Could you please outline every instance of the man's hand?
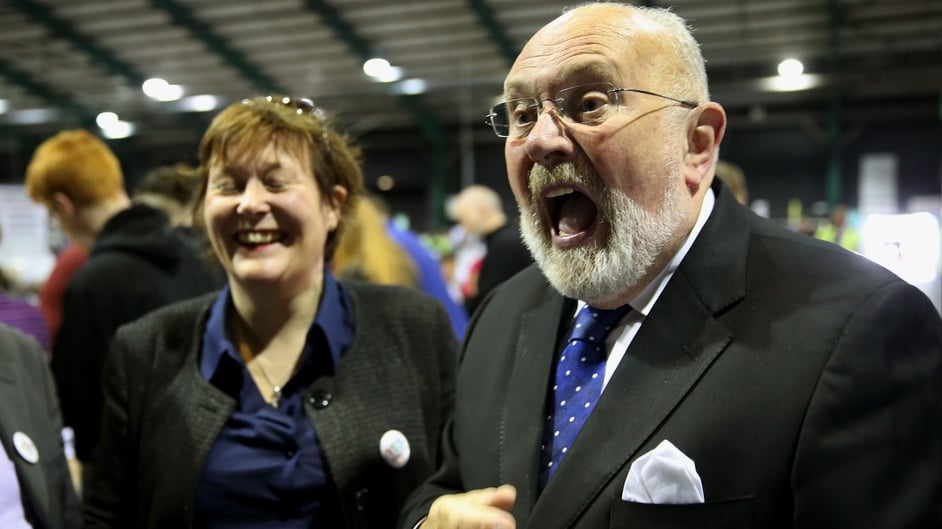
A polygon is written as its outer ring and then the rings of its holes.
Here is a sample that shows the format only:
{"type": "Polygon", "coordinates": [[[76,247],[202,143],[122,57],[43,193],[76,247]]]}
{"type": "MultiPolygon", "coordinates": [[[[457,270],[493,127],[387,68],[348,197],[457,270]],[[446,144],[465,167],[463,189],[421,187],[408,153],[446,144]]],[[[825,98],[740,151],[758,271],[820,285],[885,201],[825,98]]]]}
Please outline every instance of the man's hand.
{"type": "Polygon", "coordinates": [[[465,493],[442,496],[435,500],[425,521],[420,525],[420,529],[515,529],[516,525],[515,520],[509,511],[513,506],[516,498],[516,489],[510,485],[501,485],[500,487],[474,490],[465,493]]]}

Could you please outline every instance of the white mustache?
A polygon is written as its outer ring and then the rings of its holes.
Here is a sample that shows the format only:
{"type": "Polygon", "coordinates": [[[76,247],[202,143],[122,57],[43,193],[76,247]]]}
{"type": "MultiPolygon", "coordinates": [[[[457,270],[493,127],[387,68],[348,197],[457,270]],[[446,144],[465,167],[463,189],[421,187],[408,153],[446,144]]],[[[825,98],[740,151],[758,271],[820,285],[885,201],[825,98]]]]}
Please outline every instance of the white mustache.
{"type": "Polygon", "coordinates": [[[531,199],[535,202],[540,198],[543,189],[551,185],[570,185],[579,186],[589,191],[593,196],[598,197],[604,196],[605,187],[597,173],[591,168],[585,165],[568,162],[551,168],[547,168],[541,165],[534,165],[530,172],[528,180],[528,189],[531,195],[531,199]]]}

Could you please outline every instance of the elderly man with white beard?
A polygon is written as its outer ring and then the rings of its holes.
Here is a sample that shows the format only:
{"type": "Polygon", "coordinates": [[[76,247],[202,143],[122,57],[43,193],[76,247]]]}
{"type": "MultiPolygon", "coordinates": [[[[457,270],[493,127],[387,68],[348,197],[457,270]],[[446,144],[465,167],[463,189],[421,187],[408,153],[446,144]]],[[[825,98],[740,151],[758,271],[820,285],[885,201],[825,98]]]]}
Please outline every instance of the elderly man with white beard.
{"type": "Polygon", "coordinates": [[[496,134],[504,139],[509,182],[520,209],[522,234],[537,263],[503,284],[482,304],[469,326],[458,374],[454,410],[443,437],[444,461],[435,475],[413,494],[399,521],[402,529],[725,527],[800,528],[824,527],[885,528],[942,527],[942,319],[925,295],[889,272],[837,246],[792,232],[744,208],[713,173],[727,121],[723,107],[710,99],[704,62],[686,22],[667,10],[599,2],[572,9],[539,30],[520,52],[505,81],[504,99],[487,114],[496,134]]]}

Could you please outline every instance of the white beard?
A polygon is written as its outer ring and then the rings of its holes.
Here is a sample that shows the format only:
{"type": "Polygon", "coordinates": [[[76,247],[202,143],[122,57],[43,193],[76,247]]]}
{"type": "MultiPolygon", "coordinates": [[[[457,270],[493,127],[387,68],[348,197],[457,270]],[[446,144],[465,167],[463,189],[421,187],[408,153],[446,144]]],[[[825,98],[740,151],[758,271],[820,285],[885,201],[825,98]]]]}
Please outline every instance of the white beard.
{"type": "MultiPolygon", "coordinates": [[[[686,216],[677,195],[680,184],[677,178],[666,178],[663,191],[653,213],[647,211],[633,199],[620,190],[604,188],[595,170],[579,168],[569,162],[549,170],[539,165],[534,166],[530,176],[530,206],[520,206],[521,232],[525,243],[550,283],[565,296],[596,305],[615,298],[629,289],[638,286],[662,252],[672,245],[686,216]],[[587,188],[598,203],[599,224],[592,241],[582,246],[560,250],[552,245],[551,228],[544,223],[540,214],[539,190],[552,182],[579,183],[587,188]]],[[[669,175],[678,174],[668,170],[669,175]]]]}

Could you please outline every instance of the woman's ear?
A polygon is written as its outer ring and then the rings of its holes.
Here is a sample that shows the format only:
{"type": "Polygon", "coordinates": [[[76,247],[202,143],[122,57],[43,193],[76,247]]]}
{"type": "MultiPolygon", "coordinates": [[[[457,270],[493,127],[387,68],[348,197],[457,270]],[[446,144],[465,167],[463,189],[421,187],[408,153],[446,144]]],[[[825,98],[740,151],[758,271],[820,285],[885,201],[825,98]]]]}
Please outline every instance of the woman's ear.
{"type": "Polygon", "coordinates": [[[698,188],[702,181],[712,176],[710,172],[725,131],[726,121],[725,111],[718,103],[712,102],[703,103],[693,111],[697,113],[695,120],[690,123],[687,141],[687,152],[685,162],[685,178],[687,186],[691,188],[698,188]]]}

